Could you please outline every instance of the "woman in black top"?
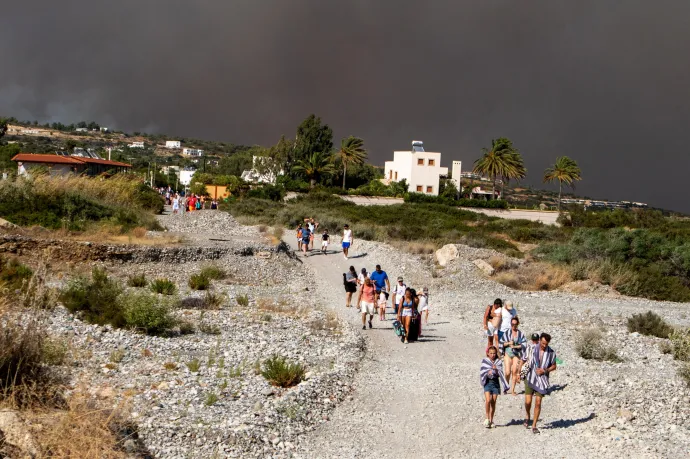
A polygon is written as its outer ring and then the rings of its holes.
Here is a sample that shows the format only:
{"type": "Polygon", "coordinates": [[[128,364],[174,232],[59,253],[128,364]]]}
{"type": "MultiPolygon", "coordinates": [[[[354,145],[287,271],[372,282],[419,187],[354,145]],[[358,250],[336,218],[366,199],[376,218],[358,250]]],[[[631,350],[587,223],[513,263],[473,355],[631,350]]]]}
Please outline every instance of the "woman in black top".
{"type": "Polygon", "coordinates": [[[346,293],[346,307],[351,307],[352,294],[357,291],[357,274],[354,266],[350,266],[349,271],[343,274],[344,278],[344,285],[346,293]]]}

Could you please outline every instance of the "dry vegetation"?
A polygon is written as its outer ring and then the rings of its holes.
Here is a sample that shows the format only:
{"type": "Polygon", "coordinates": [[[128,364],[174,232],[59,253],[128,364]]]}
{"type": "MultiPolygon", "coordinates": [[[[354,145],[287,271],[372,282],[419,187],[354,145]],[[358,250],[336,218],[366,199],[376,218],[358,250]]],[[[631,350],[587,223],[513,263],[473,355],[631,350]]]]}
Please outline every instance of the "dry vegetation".
{"type": "Polygon", "coordinates": [[[499,272],[494,279],[500,283],[517,290],[554,290],[573,280],[569,270],[563,267],[546,263],[533,262],[531,263],[526,263],[520,267],[499,272]]]}

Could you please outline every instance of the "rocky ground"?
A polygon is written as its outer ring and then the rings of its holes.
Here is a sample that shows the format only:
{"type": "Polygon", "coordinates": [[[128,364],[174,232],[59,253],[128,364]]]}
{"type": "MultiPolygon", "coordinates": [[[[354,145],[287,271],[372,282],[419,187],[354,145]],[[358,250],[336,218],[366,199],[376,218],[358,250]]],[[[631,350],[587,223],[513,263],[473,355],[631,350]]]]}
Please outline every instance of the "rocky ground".
{"type": "Polygon", "coordinates": [[[202,247],[187,263],[177,251],[175,262],[141,262],[152,258],[134,258],[140,262],[95,261],[124,282],[129,275],[145,274],[147,279],[166,278],[176,282],[179,298],[203,298],[206,293],[191,290],[187,284],[190,275],[211,263],[228,272],[228,279],[213,282],[212,293],[222,298],[220,310],[178,309],[176,315],[196,327],[194,334],[164,338],[84,323],[60,306],[52,312],[49,331],[66,339],[79,353],[79,366],[74,372],[74,381],[109,404],[125,403],[130,409],[144,447],[157,457],[289,457],[294,451],[298,439],[325,419],[338,403],[346,398],[351,390],[349,382],[363,351],[361,338],[325,308],[315,295],[312,271],[300,261],[280,252],[255,228],[241,227],[228,213],[204,211],[191,214],[160,216],[161,223],[171,231],[184,235],[184,247],[202,247]],[[290,390],[271,386],[259,372],[261,362],[273,355],[280,355],[303,365],[307,369],[306,380],[290,390]],[[204,260],[204,255],[215,254],[218,248],[226,249],[218,259],[204,260]],[[246,294],[250,304],[239,305],[246,294]]]}
{"type": "MultiPolygon", "coordinates": [[[[161,223],[171,232],[183,235],[183,250],[158,252],[146,247],[146,255],[127,258],[96,257],[97,263],[122,280],[133,274],[169,278],[177,283],[180,298],[204,296],[186,286],[189,276],[211,261],[229,273],[228,279],[213,282],[213,292],[223,298],[220,310],[181,309],[175,313],[198,328],[195,334],[162,339],[83,323],[60,307],[51,316],[51,331],[67,338],[82,354],[74,379],[109,404],[128,403],[144,444],[157,457],[447,458],[537,454],[543,457],[686,457],[690,452],[690,391],[676,374],[677,362],[659,350],[660,339],[626,333],[625,319],[633,314],[653,310],[675,325],[690,326],[690,305],[611,296],[594,289],[588,297],[565,292],[520,292],[496,283],[478,269],[472,261],[501,255],[489,250],[457,246],[457,256],[442,268],[431,255],[412,255],[385,244],[357,240],[347,261],[339,251],[339,237],[333,237],[331,254],[300,257],[280,249],[256,228],[241,226],[225,212],[204,211],[191,214],[161,216],[161,223]],[[539,437],[522,428],[522,395],[499,397],[495,430],[484,430],[483,394],[477,376],[485,344],[481,329],[483,309],[497,297],[514,300],[526,333],[549,331],[561,363],[550,379],[556,390],[544,400],[539,437]],[[361,330],[361,315],[346,307],[341,275],[351,265],[371,271],[379,263],[393,280],[401,274],[411,288],[430,288],[432,313],[421,341],[404,346],[393,334],[390,321],[373,321],[373,329],[361,330]],[[305,365],[308,379],[290,390],[273,387],[256,371],[257,363],[276,353],[305,365]],[[618,363],[589,361],[578,357],[574,346],[582,331],[598,327],[623,360],[618,363]],[[247,294],[249,305],[237,303],[247,294]]],[[[284,241],[293,244],[291,231],[284,241]]]]}

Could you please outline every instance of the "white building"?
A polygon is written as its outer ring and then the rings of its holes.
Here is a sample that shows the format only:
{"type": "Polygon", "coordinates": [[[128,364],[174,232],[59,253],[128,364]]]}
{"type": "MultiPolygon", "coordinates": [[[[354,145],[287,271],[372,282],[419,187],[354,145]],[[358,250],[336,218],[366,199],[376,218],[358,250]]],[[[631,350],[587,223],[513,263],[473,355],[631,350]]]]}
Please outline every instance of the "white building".
{"type": "Polygon", "coordinates": [[[416,192],[434,195],[438,195],[439,190],[440,176],[448,174],[448,167],[440,167],[441,159],[441,152],[426,152],[423,147],[423,142],[419,141],[412,141],[412,151],[395,151],[393,161],[386,161],[384,171],[386,180],[390,182],[396,182],[405,179],[407,182],[409,192],[416,192]]]}
{"type": "Polygon", "coordinates": [[[144,143],[143,141],[134,141],[133,143],[128,146],[131,148],[145,148],[144,143]]]}
{"type": "MultiPolygon", "coordinates": [[[[272,171],[273,167],[269,162],[273,161],[273,158],[265,156],[253,156],[253,166],[251,170],[245,170],[241,175],[241,179],[248,182],[259,183],[276,184],[277,175],[272,171]],[[257,162],[263,163],[267,172],[262,174],[257,169],[257,162]]],[[[280,170],[277,174],[279,176],[284,175],[284,171],[280,170]]]]}
{"type": "Polygon", "coordinates": [[[192,170],[187,169],[183,170],[179,170],[179,183],[186,187],[190,185],[192,177],[196,171],[197,170],[192,170]]]}
{"type": "Polygon", "coordinates": [[[77,128],[76,127],[75,132],[88,132],[88,129],[86,128],[77,128]]]}
{"type": "Polygon", "coordinates": [[[181,148],[181,141],[177,140],[173,140],[171,141],[166,141],[165,146],[165,148],[170,149],[177,149],[181,148]]]}
{"type": "Polygon", "coordinates": [[[184,148],[182,151],[183,155],[192,156],[196,156],[200,157],[204,155],[204,150],[198,149],[188,148],[184,148]]]}
{"type": "Polygon", "coordinates": [[[455,185],[458,191],[462,193],[462,186],[461,182],[462,176],[462,161],[452,161],[452,167],[451,171],[452,181],[455,185]]]}

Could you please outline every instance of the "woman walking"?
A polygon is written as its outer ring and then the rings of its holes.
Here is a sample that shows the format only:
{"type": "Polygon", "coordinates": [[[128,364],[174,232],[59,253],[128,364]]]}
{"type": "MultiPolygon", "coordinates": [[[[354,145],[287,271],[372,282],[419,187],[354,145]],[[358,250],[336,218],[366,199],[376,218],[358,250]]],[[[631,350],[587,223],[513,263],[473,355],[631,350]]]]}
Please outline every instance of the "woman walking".
{"type": "Polygon", "coordinates": [[[366,329],[366,316],[369,315],[368,325],[370,329],[373,328],[372,321],[375,312],[376,290],[375,286],[370,278],[366,278],[360,290],[358,302],[362,316],[362,330],[366,329]]]}
{"type": "Polygon", "coordinates": [[[344,285],[346,293],[346,307],[351,307],[351,302],[352,296],[357,290],[357,275],[354,266],[350,266],[348,272],[344,274],[344,285]]]}
{"type": "Polygon", "coordinates": [[[496,347],[490,346],[487,351],[487,356],[482,360],[480,370],[480,382],[484,390],[485,402],[485,411],[486,417],[483,425],[487,428],[494,428],[494,418],[497,399],[501,392],[507,392],[508,386],[503,369],[503,365],[501,361],[498,357],[498,351],[496,347]]]}
{"type": "Polygon", "coordinates": [[[418,300],[414,297],[410,288],[406,288],[404,296],[401,305],[398,311],[397,319],[402,323],[405,330],[405,338],[404,343],[407,344],[408,342],[407,336],[409,333],[410,323],[416,307],[418,300]]]}
{"type": "Polygon", "coordinates": [[[516,396],[515,387],[520,380],[519,373],[522,353],[526,344],[526,338],[522,332],[518,327],[520,322],[518,317],[514,317],[511,321],[511,329],[502,335],[501,344],[504,351],[504,366],[506,379],[511,384],[511,394],[516,396]]]}
{"type": "Polygon", "coordinates": [[[497,348],[499,344],[498,339],[498,333],[502,316],[502,310],[503,303],[501,299],[497,298],[492,305],[487,306],[483,319],[483,329],[484,329],[488,340],[487,347],[493,346],[497,348]]]}

